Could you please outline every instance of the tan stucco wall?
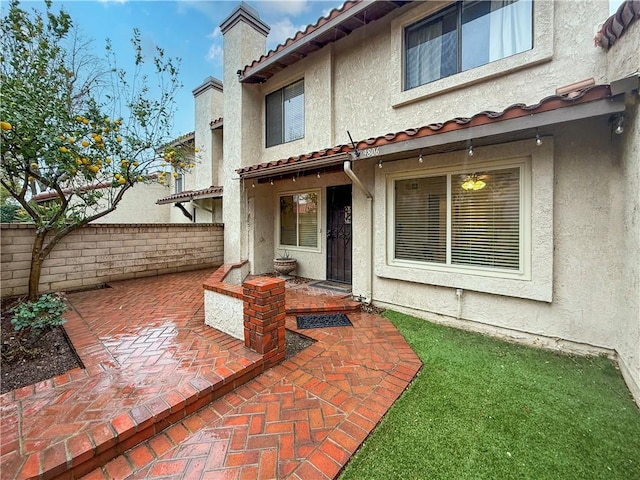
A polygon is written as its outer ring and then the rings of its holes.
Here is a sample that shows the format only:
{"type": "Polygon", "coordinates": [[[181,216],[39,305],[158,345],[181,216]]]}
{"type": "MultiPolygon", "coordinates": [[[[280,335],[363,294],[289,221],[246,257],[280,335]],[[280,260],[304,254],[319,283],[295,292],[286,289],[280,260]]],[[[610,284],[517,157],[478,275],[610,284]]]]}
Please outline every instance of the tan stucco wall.
{"type": "MultiPolygon", "coordinates": [[[[551,168],[535,205],[538,217],[550,222],[541,238],[546,245],[533,245],[533,262],[546,268],[544,290],[551,295],[512,291],[502,295],[495,289],[474,290],[472,282],[440,282],[438,287],[416,279],[397,280],[384,269],[385,193],[377,187],[381,174],[373,161],[355,161],[353,169],[374,194],[372,223],[365,212],[369,205],[363,193],[354,187],[354,263],[353,294],[366,297],[369,283],[367,269],[355,267],[372,262],[366,243],[374,238],[373,301],[435,320],[541,345],[585,352],[619,352],[625,376],[636,397],[640,399],[640,317],[639,228],[640,138],[637,106],[629,105],[625,135],[614,137],[607,117],[558,126],[552,130],[551,168]]],[[[596,83],[607,83],[638,71],[638,21],[609,52],[593,46],[593,38],[599,24],[608,17],[608,2],[589,0],[577,2],[535,2],[535,49],[404,92],[401,88],[402,75],[401,50],[402,29],[437,6],[436,2],[416,2],[357,30],[345,38],[281,71],[262,85],[258,97],[252,84],[241,88],[252,100],[235,103],[244,110],[232,127],[249,132],[230,154],[236,167],[286,158],[348,142],[347,130],[358,140],[489,110],[500,111],[515,103],[535,104],[556,92],[555,88],[593,77],[596,83]],[[304,77],[305,81],[305,138],[276,147],[264,148],[264,95],[304,77]],[[240,147],[252,155],[238,157],[240,147]]],[[[252,269],[257,273],[266,271],[277,249],[277,192],[321,187],[323,197],[326,185],[350,183],[343,173],[331,178],[303,177],[292,187],[289,179],[280,184],[258,184],[255,189],[245,186],[249,200],[246,214],[240,214],[231,228],[240,231],[239,224],[245,219],[249,231],[239,235],[250,252],[252,269]]],[[[325,239],[320,252],[292,251],[299,262],[298,274],[314,278],[325,278],[325,239]]],[[[233,204],[245,208],[244,202],[234,197],[233,204]]],[[[321,228],[326,223],[323,198],[321,228]]]]}
{"type": "MultiPolygon", "coordinates": [[[[218,266],[223,262],[223,227],[219,225],[181,225],[159,224],[155,225],[91,224],[75,231],[64,237],[43,263],[40,286],[41,292],[68,290],[96,286],[112,281],[218,266]]],[[[24,294],[27,288],[34,231],[34,227],[26,224],[1,224],[1,261],[2,297],[24,294]]]]}
{"type": "Polygon", "coordinates": [[[246,205],[243,196],[244,183],[238,181],[235,170],[241,166],[254,163],[259,157],[260,146],[255,129],[259,121],[263,98],[260,92],[260,87],[254,85],[244,86],[238,82],[237,71],[265,52],[266,36],[241,20],[224,33],[224,82],[225,87],[224,104],[224,130],[234,133],[224,135],[223,142],[224,156],[220,172],[224,187],[223,208],[223,216],[225,227],[225,243],[235,247],[225,249],[225,263],[235,263],[248,258],[246,205]]]}
{"type": "MultiPolygon", "coordinates": [[[[139,183],[135,185],[126,192],[115,211],[97,220],[95,223],[166,223],[170,221],[170,214],[169,205],[157,205],[156,200],[162,197],[168,195],[169,191],[167,187],[154,182],[149,184],[139,183]]],[[[106,205],[106,201],[102,200],[99,202],[106,205]]]]}
{"type": "MultiPolygon", "coordinates": [[[[640,217],[640,99],[628,97],[625,115],[625,131],[614,153],[619,162],[621,171],[621,194],[624,199],[624,206],[622,214],[623,229],[621,234],[620,249],[625,255],[621,266],[619,282],[621,288],[618,318],[620,334],[616,348],[620,357],[621,370],[634,394],[640,404],[640,217]]],[[[607,52],[608,79],[612,81],[640,72],[640,21],[636,21],[607,52]]]]}

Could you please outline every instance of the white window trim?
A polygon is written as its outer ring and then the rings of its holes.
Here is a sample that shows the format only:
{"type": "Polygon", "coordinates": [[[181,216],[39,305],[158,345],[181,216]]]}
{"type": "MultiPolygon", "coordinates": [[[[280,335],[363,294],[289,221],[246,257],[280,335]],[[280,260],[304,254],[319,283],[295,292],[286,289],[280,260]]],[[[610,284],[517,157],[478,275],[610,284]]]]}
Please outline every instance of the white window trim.
{"type": "Polygon", "coordinates": [[[322,253],[322,248],[321,225],[323,220],[322,213],[322,189],[302,189],[300,190],[278,192],[276,196],[276,206],[275,210],[277,213],[275,221],[276,225],[275,232],[277,248],[281,250],[307,252],[318,253],[322,253]],[[317,247],[306,247],[300,246],[282,245],[280,242],[280,198],[284,196],[297,195],[307,193],[315,193],[317,196],[317,247]]]}
{"type": "Polygon", "coordinates": [[[391,22],[391,63],[389,69],[391,77],[391,103],[393,108],[397,108],[430,98],[441,94],[460,89],[539,64],[551,61],[553,57],[554,35],[554,1],[533,1],[533,49],[482,65],[408,90],[404,90],[405,40],[405,28],[436,13],[449,5],[439,2],[419,2],[419,6],[410,10],[391,22]]]}
{"type": "Polygon", "coordinates": [[[472,171],[464,166],[460,165],[453,169],[445,167],[433,169],[424,169],[387,175],[387,264],[394,266],[471,275],[479,275],[491,277],[520,279],[531,280],[530,262],[531,220],[530,210],[531,202],[530,176],[531,162],[529,156],[515,159],[483,163],[473,163],[472,171]],[[506,168],[520,168],[520,213],[519,271],[470,265],[463,265],[422,262],[395,258],[395,182],[399,180],[437,176],[447,176],[446,253],[447,262],[451,262],[451,230],[452,224],[451,211],[452,177],[461,174],[469,174],[475,171],[496,170],[506,168]]]}
{"type": "Polygon", "coordinates": [[[374,236],[375,241],[374,264],[375,274],[380,277],[417,283],[470,290],[547,302],[551,302],[553,290],[553,137],[545,137],[541,146],[536,146],[534,139],[474,149],[473,162],[468,159],[465,150],[438,155],[428,155],[428,161],[432,168],[417,168],[416,158],[385,163],[383,169],[376,168],[375,198],[386,199],[375,218],[386,228],[376,228],[374,236]],[[522,180],[524,213],[523,221],[524,234],[523,261],[523,273],[511,274],[468,266],[436,266],[419,262],[393,260],[393,229],[393,210],[394,206],[393,179],[426,173],[467,171],[486,166],[510,165],[520,162],[527,157],[531,167],[525,169],[527,177],[522,180]]]}

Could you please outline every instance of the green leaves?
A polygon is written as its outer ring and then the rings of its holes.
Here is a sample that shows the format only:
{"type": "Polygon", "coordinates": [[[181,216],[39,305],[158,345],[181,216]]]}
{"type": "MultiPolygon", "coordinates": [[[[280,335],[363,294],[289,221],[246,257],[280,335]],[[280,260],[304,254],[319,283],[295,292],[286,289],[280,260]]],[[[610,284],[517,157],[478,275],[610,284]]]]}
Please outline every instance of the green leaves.
{"type": "MultiPolygon", "coordinates": [[[[161,160],[155,150],[171,142],[172,117],[175,110],[175,96],[181,86],[175,60],[165,57],[163,49],[157,47],[151,59],[146,59],[140,30],[134,29],[132,39],[135,68],[128,70],[118,67],[112,45],[107,41],[103,59],[86,54],[86,45],[73,28],[73,21],[65,11],[54,12],[50,1],[44,2],[45,12],[23,10],[17,0],[12,0],[6,15],[0,21],[0,85],[0,154],[1,158],[0,183],[21,206],[22,216],[35,224],[38,232],[54,232],[42,250],[41,262],[61,238],[76,228],[105,216],[116,208],[126,192],[138,182],[163,181],[165,177],[155,175],[161,168],[161,160]]],[[[187,171],[194,165],[195,151],[184,148],[175,149],[170,162],[174,175],[187,171]]]]}
{"type": "Polygon", "coordinates": [[[58,295],[45,294],[41,296],[35,301],[29,301],[21,303],[10,310],[14,315],[11,321],[16,331],[24,329],[30,330],[32,335],[39,335],[48,331],[54,327],[65,323],[66,319],[62,317],[63,313],[68,309],[62,297],[58,295]]]}

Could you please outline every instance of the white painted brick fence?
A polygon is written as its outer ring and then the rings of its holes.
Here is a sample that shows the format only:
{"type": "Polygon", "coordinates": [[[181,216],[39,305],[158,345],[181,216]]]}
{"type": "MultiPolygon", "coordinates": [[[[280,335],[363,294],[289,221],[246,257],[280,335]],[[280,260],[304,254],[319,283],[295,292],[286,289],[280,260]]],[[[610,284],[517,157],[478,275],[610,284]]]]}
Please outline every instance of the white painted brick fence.
{"type": "MultiPolygon", "coordinates": [[[[218,266],[223,263],[223,226],[219,224],[93,224],[72,232],[57,245],[43,264],[40,286],[41,293],[70,290],[97,286],[112,281],[218,266]]],[[[26,294],[27,290],[34,227],[26,224],[1,224],[1,297],[26,294]]]]}

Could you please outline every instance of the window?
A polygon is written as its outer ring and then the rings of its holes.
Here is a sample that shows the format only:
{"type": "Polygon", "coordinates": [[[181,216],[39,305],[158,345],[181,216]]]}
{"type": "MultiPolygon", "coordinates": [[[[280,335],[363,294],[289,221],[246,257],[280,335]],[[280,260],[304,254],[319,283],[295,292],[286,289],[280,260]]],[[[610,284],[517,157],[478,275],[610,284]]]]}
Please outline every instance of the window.
{"type": "Polygon", "coordinates": [[[177,194],[182,192],[183,190],[183,177],[181,174],[177,174],[179,175],[175,178],[175,193],[177,194]]]}
{"type": "Polygon", "coordinates": [[[318,248],[318,192],[307,192],[280,196],[280,246],[305,247],[318,248]]]}
{"type": "Polygon", "coordinates": [[[266,148],[302,138],[304,137],[304,79],[267,95],[266,100],[266,148]]]}
{"type": "Polygon", "coordinates": [[[532,0],[495,0],[491,1],[465,1],[459,2],[437,14],[405,28],[405,90],[409,89],[525,51],[533,49],[533,7],[532,0]]]}
{"type": "Polygon", "coordinates": [[[475,172],[397,179],[394,183],[394,260],[426,263],[452,267],[491,269],[517,273],[523,269],[522,206],[521,191],[522,165],[507,168],[496,168],[475,172]]]}

